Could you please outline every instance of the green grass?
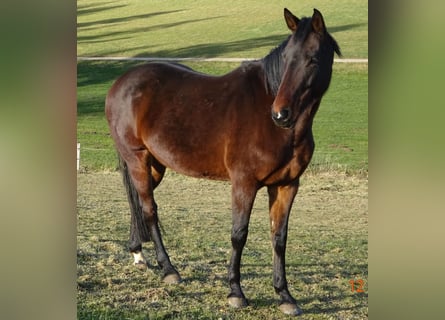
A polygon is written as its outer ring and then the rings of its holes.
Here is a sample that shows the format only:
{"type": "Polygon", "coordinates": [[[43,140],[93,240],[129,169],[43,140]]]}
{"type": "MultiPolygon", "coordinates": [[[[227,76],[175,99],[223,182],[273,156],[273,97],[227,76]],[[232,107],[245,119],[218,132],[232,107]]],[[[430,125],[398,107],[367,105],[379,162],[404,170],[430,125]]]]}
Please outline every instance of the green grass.
{"type": "MultiPolygon", "coordinates": [[[[367,152],[368,148],[367,97],[367,65],[353,65],[335,64],[333,77],[330,88],[324,98],[314,122],[314,133],[316,141],[316,149],[310,170],[338,170],[354,172],[366,172],[368,168],[368,161],[367,152]]],[[[116,155],[104,115],[104,98],[113,81],[129,67],[138,64],[134,62],[78,62],[78,113],[77,124],[78,140],[81,144],[81,167],[83,171],[114,170],[117,164],[116,155]]],[[[213,62],[186,63],[197,70],[212,74],[222,74],[238,66],[238,63],[213,62]]]]}
{"type": "Polygon", "coordinates": [[[335,64],[334,73],[329,90],[323,99],[319,110],[315,118],[313,128],[316,144],[316,150],[309,169],[335,169],[365,173],[368,169],[368,76],[367,65],[345,65],[335,64]]]}
{"type": "Polygon", "coordinates": [[[167,2],[162,0],[102,1],[78,0],[78,22],[77,26],[78,36],[78,56],[146,56],[169,57],[261,57],[265,55],[289,33],[283,18],[283,8],[286,7],[299,17],[312,15],[313,8],[318,8],[323,14],[328,29],[341,45],[345,58],[366,58],[368,54],[368,2],[363,0],[303,0],[299,1],[291,0],[282,1],[252,0],[239,1],[231,0],[219,1],[201,0],[193,1],[171,0],[167,2]]]}
{"type": "MultiPolygon", "coordinates": [[[[267,192],[263,189],[258,193],[251,218],[249,235],[242,259],[242,287],[251,304],[247,309],[235,310],[228,307],[226,297],[228,293],[227,268],[230,255],[230,231],[231,227],[230,188],[228,183],[189,178],[168,171],[163,182],[155,192],[166,248],[184,281],[178,285],[165,285],[157,268],[152,244],[145,244],[145,254],[151,267],[144,271],[132,266],[132,259],[127,250],[129,227],[128,205],[119,173],[78,174],[78,226],[77,247],[78,319],[88,319],[288,319],[276,307],[278,299],[272,287],[272,259],[269,228],[267,192]]],[[[289,288],[305,313],[298,319],[366,319],[368,311],[367,230],[367,178],[331,172],[305,175],[290,218],[286,262],[289,288]],[[350,279],[364,279],[364,293],[351,292],[350,279]]]]}

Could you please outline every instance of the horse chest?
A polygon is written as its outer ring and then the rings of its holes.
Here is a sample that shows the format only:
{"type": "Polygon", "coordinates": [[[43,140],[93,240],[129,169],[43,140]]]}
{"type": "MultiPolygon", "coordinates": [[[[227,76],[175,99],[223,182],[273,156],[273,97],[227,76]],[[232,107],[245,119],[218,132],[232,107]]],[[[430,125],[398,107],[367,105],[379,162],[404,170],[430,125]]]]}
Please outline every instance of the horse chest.
{"type": "Polygon", "coordinates": [[[263,181],[264,185],[281,184],[286,184],[299,178],[303,173],[309,164],[314,150],[314,143],[312,139],[307,140],[297,145],[293,150],[292,156],[280,162],[270,174],[263,181]]]}

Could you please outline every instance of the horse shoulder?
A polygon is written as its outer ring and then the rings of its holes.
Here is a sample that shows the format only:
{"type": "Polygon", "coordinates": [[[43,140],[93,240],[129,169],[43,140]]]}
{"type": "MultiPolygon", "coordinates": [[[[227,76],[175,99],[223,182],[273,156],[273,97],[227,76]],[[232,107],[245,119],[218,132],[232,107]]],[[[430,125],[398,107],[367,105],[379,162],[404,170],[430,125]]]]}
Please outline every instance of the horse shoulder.
{"type": "Polygon", "coordinates": [[[282,146],[282,150],[275,152],[275,161],[268,163],[269,167],[265,167],[270,171],[264,170],[261,173],[260,179],[264,185],[283,184],[289,183],[299,178],[304,172],[309,164],[313,154],[315,146],[312,134],[311,132],[304,139],[300,140],[297,144],[282,146]],[[277,157],[278,153],[284,156],[282,157],[277,157]]]}

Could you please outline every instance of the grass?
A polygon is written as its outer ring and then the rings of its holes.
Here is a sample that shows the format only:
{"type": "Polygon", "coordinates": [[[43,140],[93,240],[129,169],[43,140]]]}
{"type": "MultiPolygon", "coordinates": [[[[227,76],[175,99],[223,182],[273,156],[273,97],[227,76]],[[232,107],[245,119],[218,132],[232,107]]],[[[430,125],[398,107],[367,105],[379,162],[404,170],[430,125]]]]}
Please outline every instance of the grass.
{"type": "Polygon", "coordinates": [[[321,10],[329,30],[341,45],[346,58],[366,58],[368,54],[368,2],[363,0],[339,0],[334,2],[329,0],[287,0],[278,2],[262,0],[251,0],[239,1],[233,0],[217,1],[201,0],[191,1],[171,0],[167,2],[160,0],[152,0],[148,3],[144,0],[120,1],[77,0],[78,56],[136,56],[181,57],[261,57],[268,53],[271,47],[282,41],[288,32],[283,16],[283,8],[288,7],[297,17],[310,16],[314,7],[321,10]]]}
{"type": "Polygon", "coordinates": [[[319,110],[314,120],[313,128],[316,144],[316,150],[310,166],[310,170],[330,170],[335,169],[354,172],[366,173],[368,169],[368,76],[367,65],[358,64],[354,65],[347,65],[335,64],[334,73],[329,90],[323,99],[319,110]]]}
{"type": "MultiPolygon", "coordinates": [[[[119,174],[115,173],[78,174],[78,319],[285,319],[276,306],[277,299],[272,286],[272,261],[270,245],[267,195],[265,190],[260,190],[252,214],[249,237],[243,254],[242,267],[242,285],[251,305],[247,309],[233,310],[227,306],[226,296],[228,292],[227,269],[230,252],[230,186],[226,183],[188,178],[169,172],[155,193],[164,230],[164,240],[173,263],[178,269],[184,281],[175,287],[162,284],[154,257],[152,244],[145,244],[145,252],[151,266],[146,272],[131,266],[132,259],[126,249],[129,230],[128,206],[119,174]]],[[[287,255],[287,274],[290,288],[305,313],[300,319],[367,319],[367,179],[333,172],[305,175],[290,219],[287,255]],[[364,293],[351,292],[350,279],[361,279],[365,281],[364,293]]]]}

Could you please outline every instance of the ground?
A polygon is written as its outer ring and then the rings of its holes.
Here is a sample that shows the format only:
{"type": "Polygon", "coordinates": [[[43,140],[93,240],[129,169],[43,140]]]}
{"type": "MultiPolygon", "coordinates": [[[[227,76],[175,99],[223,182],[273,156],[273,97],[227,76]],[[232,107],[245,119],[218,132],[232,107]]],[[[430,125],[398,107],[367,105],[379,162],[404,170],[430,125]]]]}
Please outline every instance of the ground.
{"type": "MultiPolygon", "coordinates": [[[[227,268],[230,255],[230,187],[228,183],[187,178],[169,171],[155,193],[166,246],[172,260],[184,280],[180,285],[170,286],[162,284],[150,243],[145,245],[145,254],[151,265],[146,272],[131,265],[132,259],[127,250],[129,230],[129,210],[119,172],[78,173],[78,319],[117,319],[121,318],[142,319],[257,319],[284,318],[276,306],[277,298],[272,287],[272,265],[266,190],[260,190],[253,210],[248,241],[244,250],[241,270],[243,287],[251,305],[243,310],[234,310],[227,307],[226,297],[228,293],[227,268]]],[[[368,182],[367,177],[336,172],[305,173],[290,219],[287,253],[287,275],[290,289],[305,313],[300,319],[366,319],[368,314],[367,269],[368,182]],[[359,279],[364,281],[363,292],[357,292],[359,279]]]]}

